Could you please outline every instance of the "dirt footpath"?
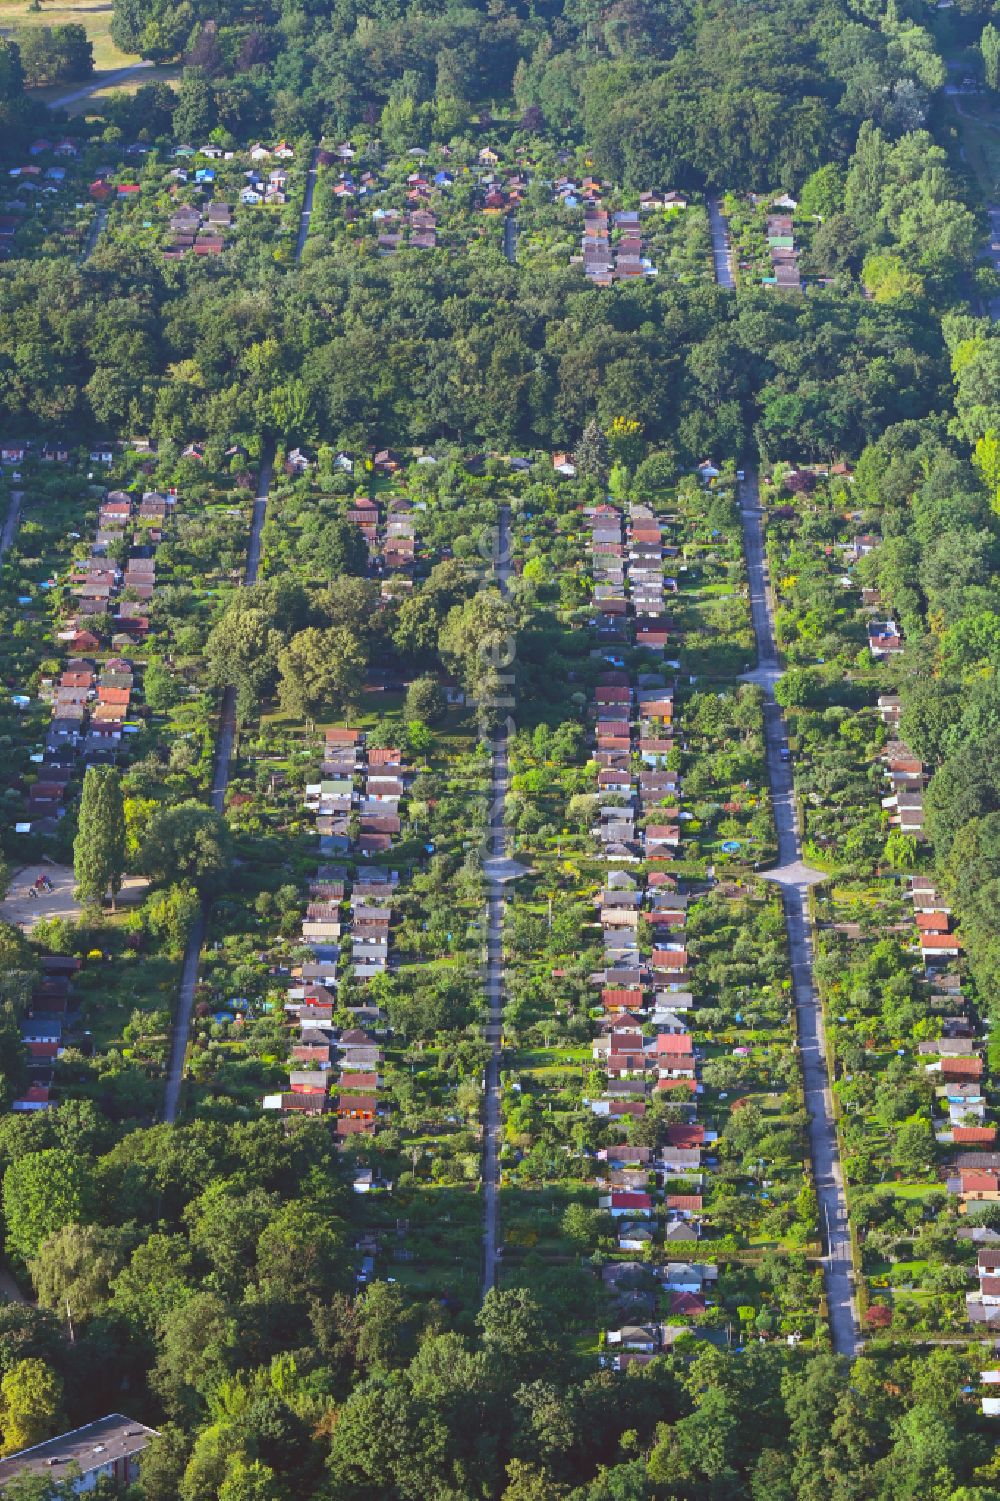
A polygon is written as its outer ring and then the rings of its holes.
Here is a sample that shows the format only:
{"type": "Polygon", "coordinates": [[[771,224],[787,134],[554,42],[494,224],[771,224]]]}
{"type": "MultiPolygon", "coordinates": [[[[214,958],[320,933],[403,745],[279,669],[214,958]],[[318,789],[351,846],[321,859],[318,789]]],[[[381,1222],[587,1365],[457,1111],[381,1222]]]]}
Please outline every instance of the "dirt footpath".
{"type": "MultiPolygon", "coordinates": [[[[75,879],[72,867],[43,862],[19,868],[13,875],[8,896],[0,906],[0,918],[29,932],[38,921],[57,917],[72,921],[78,920],[82,909],[74,896],[75,879]],[[34,884],[39,877],[48,878],[52,891],[36,888],[34,884]]],[[[140,902],[148,884],[146,878],[132,877],[126,880],[117,900],[120,907],[140,902]]]]}
{"type": "Polygon", "coordinates": [[[59,917],[74,921],[80,916],[81,907],[74,897],[75,878],[72,867],[41,862],[23,867],[15,871],[11,881],[8,896],[0,907],[0,918],[28,931],[40,920],[59,917]],[[33,884],[40,877],[46,877],[51,884],[53,891],[37,890],[33,884]]]}

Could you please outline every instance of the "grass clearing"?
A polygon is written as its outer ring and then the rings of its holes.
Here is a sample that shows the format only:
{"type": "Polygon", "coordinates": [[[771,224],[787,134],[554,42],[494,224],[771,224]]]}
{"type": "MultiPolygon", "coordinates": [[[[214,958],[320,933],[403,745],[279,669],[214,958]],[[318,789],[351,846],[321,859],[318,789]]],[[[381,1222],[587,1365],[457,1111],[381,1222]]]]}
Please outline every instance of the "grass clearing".
{"type": "MultiPolygon", "coordinates": [[[[19,27],[53,26],[74,23],[83,25],[93,46],[94,62],[97,73],[116,71],[138,63],[138,57],[121,51],[111,39],[112,4],[108,2],[72,4],[72,0],[56,5],[44,5],[37,11],[29,10],[29,0],[0,0],[0,28],[6,36],[19,27]]],[[[72,83],[63,83],[36,92],[44,101],[49,93],[54,97],[72,91],[72,83]]]]}
{"type": "Polygon", "coordinates": [[[957,120],[957,126],[964,149],[967,163],[976,178],[985,197],[991,200],[1000,196],[1000,119],[988,101],[966,97],[960,100],[955,98],[951,100],[957,120]]]}

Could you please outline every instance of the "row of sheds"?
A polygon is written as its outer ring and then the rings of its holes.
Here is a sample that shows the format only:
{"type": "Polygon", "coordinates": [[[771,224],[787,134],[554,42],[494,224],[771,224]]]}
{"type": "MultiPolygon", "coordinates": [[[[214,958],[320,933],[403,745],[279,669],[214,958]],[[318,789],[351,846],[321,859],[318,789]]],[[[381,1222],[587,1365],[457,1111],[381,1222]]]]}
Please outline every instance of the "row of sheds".
{"type": "Polygon", "coordinates": [[[345,965],[355,981],[366,981],[388,971],[398,873],[372,861],[390,853],[400,830],[400,805],[411,775],[398,748],[367,746],[363,730],[337,727],[326,732],[322,776],[305,787],[305,806],[314,817],[321,859],[317,875],[310,882],[299,938],[310,957],[294,968],[284,1011],[295,1033],[289,1056],[287,1090],[264,1097],[264,1108],[291,1113],[332,1114],[338,1139],[345,1144],[357,1136],[373,1134],[386,1111],[382,1089],[384,1019],[378,1006],[365,1001],[352,1007],[356,1026],[338,1027],[334,1014],[344,1009],[338,994],[345,965]],[[330,855],[343,856],[343,863],[331,863],[330,855]]]}
{"type": "MultiPolygon", "coordinates": [[[[645,1255],[659,1238],[668,1254],[677,1246],[686,1257],[699,1240],[703,1206],[704,1154],[716,1133],[697,1119],[698,1061],[688,1017],[693,1004],[685,933],[689,899],[668,870],[680,846],[680,776],[671,766],[677,726],[673,683],[665,673],[626,671],[621,648],[636,641],[662,659],[667,648],[665,562],[670,553],[662,523],[648,506],[635,504],[627,514],[606,503],[591,514],[591,557],[601,669],[589,704],[598,781],[598,822],[594,831],[606,862],[605,883],[596,900],[604,951],[604,967],[593,976],[599,1004],[598,1033],[591,1048],[605,1085],[589,1106],[596,1115],[623,1124],[646,1115],[651,1098],[668,1094],[684,1118],[665,1127],[656,1147],[622,1143],[600,1151],[597,1168],[602,1205],[614,1219],[619,1251],[645,1255]],[[640,923],[653,929],[651,956],[640,945],[640,923]]],[[[653,1358],[684,1328],[645,1317],[657,1304],[633,1263],[614,1262],[603,1270],[619,1323],[605,1331],[610,1361],[616,1368],[653,1358]]],[[[659,1279],[671,1316],[695,1319],[707,1309],[706,1294],[718,1273],[714,1267],[687,1261],[666,1264],[659,1279]]]]}

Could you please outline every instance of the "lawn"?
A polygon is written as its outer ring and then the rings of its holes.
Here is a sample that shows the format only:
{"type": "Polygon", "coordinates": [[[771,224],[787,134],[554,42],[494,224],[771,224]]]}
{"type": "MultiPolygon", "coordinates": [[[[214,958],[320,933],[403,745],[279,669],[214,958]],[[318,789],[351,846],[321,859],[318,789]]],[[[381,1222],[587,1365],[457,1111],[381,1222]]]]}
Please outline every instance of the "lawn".
{"type": "Polygon", "coordinates": [[[965,151],[966,159],[978,181],[982,192],[987,199],[994,199],[1000,192],[1000,120],[993,105],[986,99],[965,97],[950,99],[957,118],[957,126],[965,151]]]}
{"type": "MultiPolygon", "coordinates": [[[[29,0],[0,0],[0,28],[6,35],[14,28],[22,26],[52,26],[73,23],[83,24],[93,46],[94,62],[97,74],[119,70],[135,64],[139,59],[118,49],[111,39],[110,31],[113,9],[112,3],[90,3],[46,5],[35,11],[29,10],[29,0]]],[[[49,96],[56,98],[73,90],[73,83],[64,83],[38,91],[38,97],[47,100],[49,96]]]]}

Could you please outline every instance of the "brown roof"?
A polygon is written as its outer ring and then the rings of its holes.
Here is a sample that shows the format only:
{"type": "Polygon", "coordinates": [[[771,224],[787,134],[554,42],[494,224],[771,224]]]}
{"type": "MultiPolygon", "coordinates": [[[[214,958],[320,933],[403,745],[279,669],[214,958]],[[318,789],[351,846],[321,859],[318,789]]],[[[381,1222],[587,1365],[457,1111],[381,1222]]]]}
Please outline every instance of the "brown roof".
{"type": "Polygon", "coordinates": [[[641,1047],[637,1052],[619,1052],[610,1054],[607,1061],[608,1072],[635,1071],[645,1069],[646,1059],[641,1047]]]}
{"type": "Polygon", "coordinates": [[[291,1047],[290,1058],[292,1062],[301,1063],[320,1063],[329,1062],[331,1049],[329,1044],[298,1044],[291,1047]]]}
{"type": "Polygon", "coordinates": [[[378,1084],[378,1075],[374,1072],[351,1072],[343,1069],[339,1083],[342,1089],[352,1090],[371,1091],[376,1089],[378,1084]]]}
{"type": "Polygon", "coordinates": [[[642,1009],[644,1002],[642,989],[607,988],[602,990],[601,997],[602,1002],[606,1009],[622,1009],[627,1010],[642,1009]]]}
{"type": "Polygon", "coordinates": [[[377,1109],[377,1100],[375,1095],[368,1095],[338,1094],[334,1099],[334,1107],[341,1113],[349,1114],[374,1115],[377,1109]]]}
{"type": "Polygon", "coordinates": [[[947,933],[949,922],[947,912],[929,912],[917,911],[915,915],[915,922],[918,929],[926,933],[947,933]]]}
{"type": "Polygon", "coordinates": [[[944,1077],[954,1079],[979,1079],[983,1072],[983,1061],[979,1058],[953,1057],[946,1057],[941,1060],[940,1071],[944,1077]]]}
{"type": "Polygon", "coordinates": [[[963,1193],[988,1192],[997,1192],[1000,1187],[1000,1177],[996,1172],[978,1171],[973,1170],[960,1172],[961,1189],[963,1193]]]}
{"type": "Polygon", "coordinates": [[[920,946],[923,951],[937,951],[961,948],[961,942],[956,934],[947,934],[920,932],[920,946]]]}

